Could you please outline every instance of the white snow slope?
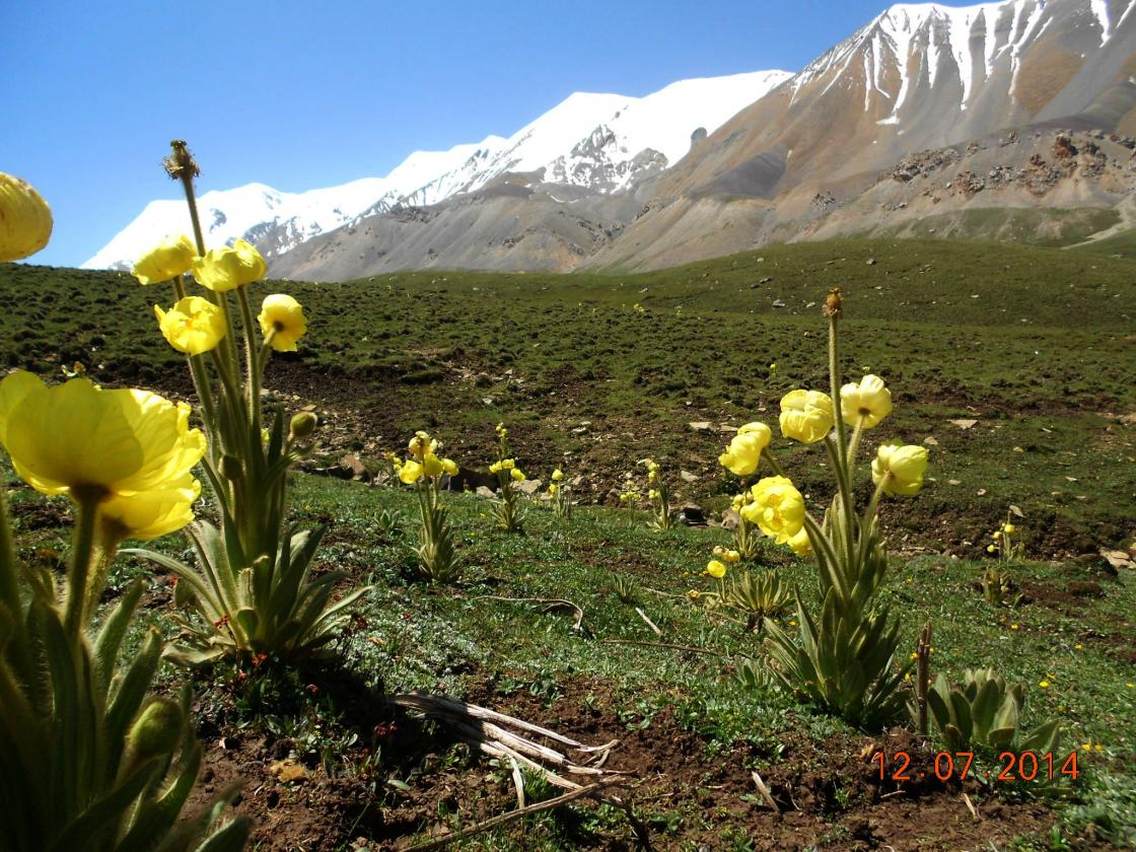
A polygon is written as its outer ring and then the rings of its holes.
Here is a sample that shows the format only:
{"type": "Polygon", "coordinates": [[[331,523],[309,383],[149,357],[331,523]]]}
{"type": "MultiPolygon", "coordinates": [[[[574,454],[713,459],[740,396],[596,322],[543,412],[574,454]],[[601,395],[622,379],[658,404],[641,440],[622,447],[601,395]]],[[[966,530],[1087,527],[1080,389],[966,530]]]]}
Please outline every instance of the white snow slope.
{"type": "MultiPolygon", "coordinates": [[[[458,145],[444,152],[414,152],[384,178],[363,178],[340,186],[290,194],[256,182],[236,189],[206,191],[198,199],[207,244],[212,248],[242,237],[262,241],[268,255],[279,254],[315,236],[353,221],[366,213],[383,212],[399,206],[433,204],[459,193],[475,191],[505,173],[537,173],[536,180],[587,187],[605,193],[626,188],[641,176],[674,164],[689,150],[692,133],[702,127],[709,133],[792,75],[786,71],[762,71],[728,76],[680,81],[641,98],[610,94],[575,93],[507,139],[491,135],[479,143],[458,145]]],[[[183,200],[160,200],[149,203],[137,217],[82,266],[86,268],[126,268],[166,235],[191,232],[188,214],[183,200]]]]}

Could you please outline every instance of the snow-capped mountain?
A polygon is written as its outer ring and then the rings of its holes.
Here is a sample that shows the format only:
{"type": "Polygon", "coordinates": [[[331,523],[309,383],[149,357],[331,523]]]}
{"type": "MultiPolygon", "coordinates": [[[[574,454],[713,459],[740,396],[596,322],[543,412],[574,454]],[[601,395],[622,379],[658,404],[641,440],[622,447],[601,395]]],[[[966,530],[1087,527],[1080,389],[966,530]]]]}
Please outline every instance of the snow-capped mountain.
{"type": "MultiPolygon", "coordinates": [[[[505,174],[530,174],[534,182],[570,185],[601,193],[618,191],[673,164],[689,150],[694,131],[712,132],[729,117],[792,75],[780,70],[681,81],[642,98],[611,94],[575,93],[510,137],[490,136],[478,143],[458,145],[446,151],[413,153],[384,178],[364,178],[341,186],[290,194],[256,183],[230,190],[211,190],[198,197],[207,243],[216,246],[240,237],[252,240],[268,257],[279,255],[310,239],[371,214],[383,214],[400,207],[432,205],[460,193],[477,191],[505,174]]],[[[87,268],[125,268],[164,235],[189,231],[189,224],[183,200],[163,200],[151,202],[129,225],[83,265],[87,268]]]]}
{"type": "MultiPolygon", "coordinates": [[[[271,255],[279,254],[308,239],[353,221],[383,198],[397,198],[413,191],[439,173],[476,158],[483,147],[490,147],[504,141],[498,137],[490,137],[481,143],[460,145],[443,152],[415,152],[384,178],[365,178],[337,186],[298,193],[283,192],[261,183],[253,183],[230,190],[211,190],[197,197],[206,243],[211,246],[222,245],[238,238],[247,238],[271,255]]],[[[192,233],[185,200],[175,199],[150,202],[137,217],[82,266],[86,268],[129,268],[139,256],[167,234],[192,233]]]]}
{"type": "MultiPolygon", "coordinates": [[[[979,207],[1089,209],[1112,206],[1131,190],[1128,141],[1136,129],[1136,0],[1006,0],[962,7],[931,3],[893,5],[780,86],[733,117],[660,179],[655,202],[588,262],[621,266],[666,265],[747,248],[762,242],[846,233],[903,232],[920,217],[939,217],[979,207]],[[1105,134],[1072,152],[1054,138],[1061,129],[1105,134]],[[924,156],[943,164],[909,181],[905,160],[924,156]]],[[[994,235],[999,217],[986,217],[994,235]]]]}

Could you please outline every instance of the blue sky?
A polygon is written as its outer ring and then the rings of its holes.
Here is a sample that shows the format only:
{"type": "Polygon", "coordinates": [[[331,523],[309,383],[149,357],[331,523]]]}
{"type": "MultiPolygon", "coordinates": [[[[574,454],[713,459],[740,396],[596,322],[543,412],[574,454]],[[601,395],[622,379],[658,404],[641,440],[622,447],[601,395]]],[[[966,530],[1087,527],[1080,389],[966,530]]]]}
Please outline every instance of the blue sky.
{"type": "Polygon", "coordinates": [[[884,0],[746,0],[574,2],[334,2],[232,2],[143,0],[68,2],[11,0],[0,3],[0,115],[0,169],[31,180],[52,205],[56,222],[52,244],[33,262],[75,266],[91,256],[154,198],[177,196],[158,164],[172,138],[187,138],[202,164],[201,191],[260,181],[289,192],[385,174],[414,149],[443,149],[494,134],[509,135],[574,91],[603,91],[640,96],[678,79],[774,68],[796,70],[884,9],[884,0]]]}

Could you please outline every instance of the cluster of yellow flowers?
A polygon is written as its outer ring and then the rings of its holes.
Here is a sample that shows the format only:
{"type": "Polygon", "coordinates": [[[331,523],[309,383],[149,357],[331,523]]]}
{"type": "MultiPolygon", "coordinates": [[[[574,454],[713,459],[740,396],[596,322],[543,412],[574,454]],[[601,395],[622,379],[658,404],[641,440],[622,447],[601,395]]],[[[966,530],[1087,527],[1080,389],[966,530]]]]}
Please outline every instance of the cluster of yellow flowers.
{"type": "Polygon", "coordinates": [[[552,473],[550,479],[550,483],[548,487],[548,492],[549,496],[554,497],[558,496],[561,492],[561,484],[564,479],[564,473],[559,469],[555,469],[552,473]]]}
{"type": "MultiPolygon", "coordinates": [[[[267,264],[256,248],[245,240],[236,240],[231,247],[210,250],[199,257],[189,236],[182,235],[164,241],[140,259],[131,271],[141,284],[148,285],[172,280],[180,282],[181,276],[190,272],[198,284],[216,294],[226,293],[263,279],[267,273],[267,264]]],[[[198,296],[184,296],[179,289],[179,299],[168,311],[155,304],[154,309],[163,337],[178,351],[191,355],[199,355],[211,351],[226,337],[229,327],[224,302],[198,296]]],[[[295,351],[297,342],[306,332],[307,323],[300,303],[288,294],[271,294],[264,299],[257,319],[266,345],[277,351],[295,351]]]]}
{"type": "Polygon", "coordinates": [[[1010,541],[1009,537],[1013,535],[1016,531],[1016,527],[1013,523],[1006,522],[997,530],[990,535],[995,542],[990,544],[986,548],[989,553],[994,554],[998,553],[1001,549],[999,545],[1004,541],[1010,541]]]}
{"type": "Polygon", "coordinates": [[[721,579],[725,577],[729,567],[737,564],[741,559],[740,553],[736,550],[715,546],[713,550],[714,558],[708,562],[704,573],[715,579],[721,579]]]}
{"type": "Polygon", "coordinates": [[[505,458],[492,463],[489,468],[490,472],[496,474],[503,472],[508,472],[509,477],[515,482],[525,481],[526,477],[522,470],[516,467],[515,460],[511,458],[505,458]]]}
{"type": "MultiPolygon", "coordinates": [[[[779,474],[758,481],[752,488],[735,498],[734,506],[741,516],[778,542],[788,544],[800,554],[808,554],[808,541],[803,529],[805,510],[803,498],[787,477],[779,474]]],[[[785,394],[780,403],[779,425],[783,436],[808,445],[823,441],[834,427],[834,407],[828,394],[813,390],[797,389],[785,394]]],[[[928,460],[926,448],[892,442],[881,446],[872,465],[873,481],[887,493],[909,496],[918,492],[922,486],[928,460]]],[[[857,430],[853,440],[858,443],[860,431],[878,425],[892,410],[890,391],[878,376],[866,375],[857,383],[847,383],[841,389],[841,413],[843,421],[857,430]]],[[[754,422],[741,427],[719,459],[721,464],[740,478],[755,473],[772,438],[772,431],[764,423],[754,422]]]]}
{"type": "Polygon", "coordinates": [[[424,431],[419,430],[408,442],[408,452],[411,457],[403,461],[393,454],[390,458],[399,478],[404,484],[411,485],[416,483],[424,477],[433,479],[445,473],[451,476],[458,474],[458,465],[452,459],[441,457],[437,454],[442,444],[424,431]]]}

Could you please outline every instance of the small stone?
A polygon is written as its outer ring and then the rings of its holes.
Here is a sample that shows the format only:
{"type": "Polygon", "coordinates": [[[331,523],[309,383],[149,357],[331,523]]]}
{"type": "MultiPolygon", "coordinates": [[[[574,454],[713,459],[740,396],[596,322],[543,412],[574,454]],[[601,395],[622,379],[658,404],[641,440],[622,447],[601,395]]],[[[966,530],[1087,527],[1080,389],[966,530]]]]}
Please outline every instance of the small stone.
{"type": "Polygon", "coordinates": [[[871,265],[876,265],[877,261],[874,257],[872,258],[867,259],[866,264],[866,265],[873,266],[871,265]]]}
{"type": "Polygon", "coordinates": [[[960,480],[954,479],[950,479],[947,483],[953,486],[957,486],[962,484],[960,480]]]}
{"type": "Polygon", "coordinates": [[[712,427],[711,423],[708,421],[693,421],[688,424],[690,429],[696,432],[710,432],[712,427]]]}
{"type": "Polygon", "coordinates": [[[937,446],[940,444],[934,436],[928,436],[924,439],[923,443],[928,446],[937,446]]]}
{"type": "Polygon", "coordinates": [[[975,419],[953,419],[948,422],[963,430],[968,430],[974,427],[979,422],[975,419]]]}
{"type": "Polygon", "coordinates": [[[680,479],[687,483],[693,483],[697,481],[698,477],[694,474],[688,471],[684,470],[680,470],[680,479]]]}
{"type": "Polygon", "coordinates": [[[531,496],[541,489],[542,484],[542,480],[532,480],[526,479],[517,484],[517,488],[523,493],[529,496],[531,496]]]}
{"type": "Polygon", "coordinates": [[[475,492],[477,496],[485,498],[492,498],[495,496],[495,492],[486,486],[478,486],[475,492]]]}
{"type": "Polygon", "coordinates": [[[773,301],[772,306],[775,308],[782,308],[786,307],[786,303],[779,299],[773,301]]]}

